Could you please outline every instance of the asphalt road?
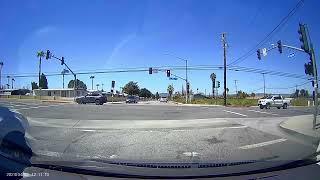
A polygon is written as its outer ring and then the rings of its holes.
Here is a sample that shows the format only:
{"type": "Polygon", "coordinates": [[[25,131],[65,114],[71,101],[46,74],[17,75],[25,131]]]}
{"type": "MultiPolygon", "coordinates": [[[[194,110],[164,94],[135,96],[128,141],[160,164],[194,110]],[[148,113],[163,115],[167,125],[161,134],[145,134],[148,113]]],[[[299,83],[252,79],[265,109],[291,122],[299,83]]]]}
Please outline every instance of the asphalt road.
{"type": "Polygon", "coordinates": [[[220,107],[198,107],[169,104],[152,103],[130,104],[106,104],[101,106],[95,105],[62,104],[21,101],[8,101],[0,100],[0,106],[4,106],[21,113],[28,119],[30,125],[27,138],[35,154],[65,159],[74,158],[91,158],[134,161],[175,162],[245,161],[250,160],[294,160],[305,157],[316,151],[317,145],[306,139],[285,132],[279,127],[279,123],[293,116],[302,116],[311,114],[311,109],[291,107],[285,110],[273,108],[267,110],[254,107],[244,108],[220,107]]]}

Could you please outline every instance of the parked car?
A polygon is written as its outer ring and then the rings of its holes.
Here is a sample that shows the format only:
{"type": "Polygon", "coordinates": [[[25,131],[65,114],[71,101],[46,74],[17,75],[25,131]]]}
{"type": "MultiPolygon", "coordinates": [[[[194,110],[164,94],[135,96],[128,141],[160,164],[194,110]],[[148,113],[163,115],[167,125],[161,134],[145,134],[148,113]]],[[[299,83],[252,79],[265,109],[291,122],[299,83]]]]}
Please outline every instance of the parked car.
{"type": "Polygon", "coordinates": [[[90,93],[89,93],[84,96],[83,96],[76,98],[76,102],[79,104],[94,103],[97,105],[101,105],[107,102],[107,98],[106,95],[100,93],[94,92],[90,93]]]}
{"type": "Polygon", "coordinates": [[[260,99],[258,101],[258,107],[259,105],[260,109],[267,108],[265,109],[270,109],[270,107],[277,107],[279,110],[282,106],[283,109],[287,109],[287,108],[290,104],[290,100],[287,100],[282,97],[283,96],[277,95],[279,96],[270,96],[266,98],[260,99]]]}
{"type": "Polygon", "coordinates": [[[138,102],[137,97],[133,96],[128,96],[126,100],[126,103],[137,103],[138,102]]]}
{"type": "Polygon", "coordinates": [[[166,104],[168,100],[167,97],[162,97],[158,100],[161,102],[166,102],[166,104]]]}

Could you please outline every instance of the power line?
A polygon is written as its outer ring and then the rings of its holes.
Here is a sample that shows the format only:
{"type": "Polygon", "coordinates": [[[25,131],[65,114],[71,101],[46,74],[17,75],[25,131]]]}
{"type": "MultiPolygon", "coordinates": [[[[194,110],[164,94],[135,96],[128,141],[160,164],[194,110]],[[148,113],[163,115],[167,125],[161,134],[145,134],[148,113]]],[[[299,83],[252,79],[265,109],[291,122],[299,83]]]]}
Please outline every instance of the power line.
{"type": "Polygon", "coordinates": [[[235,60],[228,64],[228,66],[239,63],[243,61],[250,56],[255,53],[255,50],[265,43],[267,41],[272,38],[272,37],[276,32],[280,30],[281,26],[282,26],[287,23],[290,18],[297,12],[298,8],[303,5],[303,1],[305,0],[300,0],[292,10],[287,14],[273,30],[267,34],[265,38],[264,38],[256,45],[252,48],[246,53],[235,60]]]}
{"type": "Polygon", "coordinates": [[[289,89],[294,88],[305,85],[306,84],[311,82],[309,81],[307,81],[301,84],[288,87],[274,88],[265,88],[268,89],[289,89]]]}

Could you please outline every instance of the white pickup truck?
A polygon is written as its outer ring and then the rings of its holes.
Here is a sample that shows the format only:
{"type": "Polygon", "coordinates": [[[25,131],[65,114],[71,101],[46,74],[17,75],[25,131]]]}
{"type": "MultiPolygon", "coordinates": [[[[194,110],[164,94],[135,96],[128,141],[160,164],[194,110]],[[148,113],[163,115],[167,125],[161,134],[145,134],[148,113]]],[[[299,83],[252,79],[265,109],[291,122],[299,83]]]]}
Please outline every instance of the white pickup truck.
{"type": "Polygon", "coordinates": [[[267,108],[265,109],[270,109],[270,107],[277,107],[279,110],[282,106],[283,109],[287,109],[287,108],[290,104],[290,100],[287,100],[282,97],[283,96],[270,96],[266,98],[260,99],[258,101],[258,107],[259,105],[260,109],[267,108]]]}

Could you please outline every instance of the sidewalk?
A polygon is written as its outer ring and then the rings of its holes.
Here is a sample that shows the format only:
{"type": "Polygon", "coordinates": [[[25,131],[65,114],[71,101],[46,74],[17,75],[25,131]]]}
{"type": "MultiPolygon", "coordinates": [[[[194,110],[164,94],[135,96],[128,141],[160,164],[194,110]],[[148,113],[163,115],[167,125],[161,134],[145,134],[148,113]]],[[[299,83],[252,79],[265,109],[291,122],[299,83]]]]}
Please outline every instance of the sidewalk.
{"type": "Polygon", "coordinates": [[[303,116],[298,116],[292,117],[280,123],[280,127],[287,132],[297,134],[303,137],[306,137],[311,139],[315,142],[319,142],[320,138],[320,128],[316,129],[313,129],[313,115],[301,115],[303,116]]]}

